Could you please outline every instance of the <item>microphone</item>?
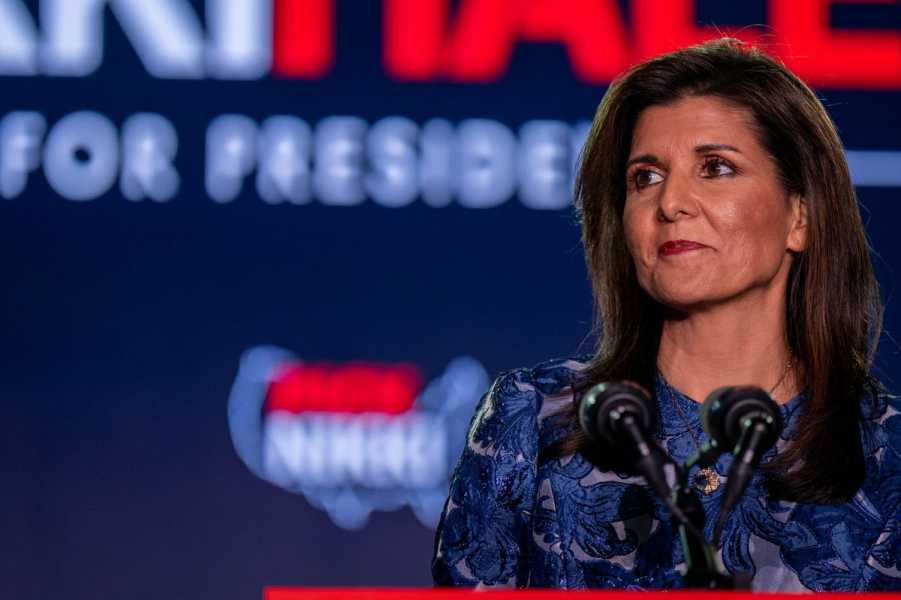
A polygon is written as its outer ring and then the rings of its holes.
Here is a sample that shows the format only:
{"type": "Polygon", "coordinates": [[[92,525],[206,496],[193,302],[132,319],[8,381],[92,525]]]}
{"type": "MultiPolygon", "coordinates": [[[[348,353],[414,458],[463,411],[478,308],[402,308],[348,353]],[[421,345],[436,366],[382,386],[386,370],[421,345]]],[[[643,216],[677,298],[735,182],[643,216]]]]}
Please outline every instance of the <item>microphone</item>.
{"type": "Polygon", "coordinates": [[[712,548],[703,535],[704,517],[703,508],[695,494],[687,493],[683,485],[678,486],[678,494],[673,494],[667,481],[663,466],[667,462],[672,463],[680,480],[685,474],[648,435],[655,425],[656,407],[645,390],[636,384],[625,382],[608,382],[595,385],[586,392],[579,405],[579,423],[589,439],[624,450],[637,468],[669,509],[673,517],[679,524],[687,569],[683,579],[688,587],[708,588],[732,588],[732,578],[720,572],[717,566],[712,548]]]}
{"type": "Polygon", "coordinates": [[[626,451],[635,466],[664,501],[671,504],[671,490],[664,474],[662,453],[647,433],[654,428],[656,412],[648,395],[639,385],[629,383],[606,382],[595,385],[584,394],[579,407],[579,422],[583,430],[589,438],[626,451]]]}
{"type": "Polygon", "coordinates": [[[726,519],[744,492],[763,455],[776,443],[783,428],[783,420],[778,405],[764,390],[751,386],[720,387],[709,394],[701,409],[701,419],[704,429],[715,443],[724,450],[732,449],[734,458],[727,475],[728,480],[713,533],[713,545],[717,546],[726,519]]]}

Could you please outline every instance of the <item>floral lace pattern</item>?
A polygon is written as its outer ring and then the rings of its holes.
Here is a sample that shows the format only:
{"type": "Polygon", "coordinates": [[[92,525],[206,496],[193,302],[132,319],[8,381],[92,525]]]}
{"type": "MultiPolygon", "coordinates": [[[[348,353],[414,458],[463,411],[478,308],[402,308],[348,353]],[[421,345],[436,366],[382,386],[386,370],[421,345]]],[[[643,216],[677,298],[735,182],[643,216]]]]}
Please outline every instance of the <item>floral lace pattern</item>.
{"type": "MultiPolygon", "coordinates": [[[[539,450],[564,434],[549,417],[572,400],[570,386],[584,365],[576,360],[558,360],[500,375],[479,404],[468,433],[467,444],[457,466],[437,532],[432,569],[435,584],[469,586],[644,589],[681,587],[684,562],[680,541],[667,510],[639,476],[600,470],[579,454],[538,463],[539,450]]],[[[722,537],[721,560],[728,571],[750,581],[752,589],[773,591],[900,590],[901,582],[901,399],[884,396],[863,402],[862,438],[867,468],[865,483],[851,501],[839,506],[794,503],[769,499],[760,476],[755,476],[726,525],[722,537]]],[[[674,388],[672,400],[664,391],[665,382],[658,378],[656,394],[659,414],[657,441],[675,460],[684,461],[696,450],[692,435],[703,443],[707,438],[699,419],[700,405],[674,388]]],[[[801,394],[780,407],[786,424],[781,439],[763,460],[770,460],[791,436],[805,399],[801,394]]],[[[706,514],[706,532],[709,538],[725,485],[701,498],[706,514]]],[[[724,454],[714,467],[724,481],[732,456],[724,454]]]]}

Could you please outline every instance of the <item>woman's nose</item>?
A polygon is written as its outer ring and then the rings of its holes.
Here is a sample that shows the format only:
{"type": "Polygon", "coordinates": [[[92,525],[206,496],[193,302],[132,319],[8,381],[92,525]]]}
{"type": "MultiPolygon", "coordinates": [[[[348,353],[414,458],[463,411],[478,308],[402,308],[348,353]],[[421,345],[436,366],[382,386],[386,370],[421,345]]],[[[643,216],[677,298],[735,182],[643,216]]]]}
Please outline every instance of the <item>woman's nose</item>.
{"type": "Polygon", "coordinates": [[[697,208],[692,189],[690,178],[676,173],[671,173],[660,186],[659,190],[657,216],[659,221],[673,221],[697,215],[697,208]]]}

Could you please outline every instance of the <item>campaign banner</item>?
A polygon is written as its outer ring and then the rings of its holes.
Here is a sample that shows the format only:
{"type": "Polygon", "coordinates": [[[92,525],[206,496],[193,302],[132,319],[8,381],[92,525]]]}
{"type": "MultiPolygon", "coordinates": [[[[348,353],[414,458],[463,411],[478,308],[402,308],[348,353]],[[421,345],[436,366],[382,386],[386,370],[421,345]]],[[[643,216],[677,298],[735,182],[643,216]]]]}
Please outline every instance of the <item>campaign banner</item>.
{"type": "Polygon", "coordinates": [[[814,87],[841,133],[887,306],[876,373],[892,390],[899,363],[893,267],[901,258],[895,227],[901,178],[901,24],[895,1],[755,0],[740,3],[680,0],[0,0],[0,253],[5,277],[0,388],[4,447],[2,598],[259,598],[265,586],[429,586],[434,528],[475,407],[495,377],[506,370],[592,352],[594,315],[573,200],[574,177],[593,115],[610,82],[638,60],[727,33],[764,47],[814,87]]]}

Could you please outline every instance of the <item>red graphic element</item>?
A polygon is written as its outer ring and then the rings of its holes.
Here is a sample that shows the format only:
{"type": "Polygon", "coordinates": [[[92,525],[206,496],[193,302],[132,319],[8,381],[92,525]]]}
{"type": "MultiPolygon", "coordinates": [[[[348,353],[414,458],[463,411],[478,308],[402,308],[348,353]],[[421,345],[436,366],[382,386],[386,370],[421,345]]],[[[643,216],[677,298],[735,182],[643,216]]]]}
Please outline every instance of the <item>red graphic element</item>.
{"type": "MultiPolygon", "coordinates": [[[[632,0],[632,17],[635,24],[634,37],[636,48],[635,62],[683,47],[728,35],[756,45],[760,44],[759,29],[743,27],[700,26],[696,24],[695,0],[668,0],[664,3],[657,0],[632,0]]],[[[778,2],[770,1],[770,5],[778,2]]]]}
{"type": "Polygon", "coordinates": [[[415,80],[429,80],[438,78],[448,10],[447,2],[428,0],[385,0],[383,4],[383,59],[388,72],[398,79],[415,80]]]}
{"type": "Polygon", "coordinates": [[[291,78],[315,78],[323,76],[333,67],[335,54],[335,9],[333,0],[275,0],[274,11],[273,72],[279,76],[291,78]]]}
{"type": "MultiPolygon", "coordinates": [[[[829,7],[833,2],[826,0],[771,0],[769,9],[772,26],[786,42],[784,60],[801,78],[816,85],[824,86],[872,88],[887,87],[901,87],[901,30],[870,31],[852,30],[832,30],[829,25],[829,7]]],[[[877,1],[869,3],[880,4],[885,2],[877,1]]]]}
{"type": "MultiPolygon", "coordinates": [[[[463,0],[451,15],[450,0],[383,0],[383,59],[387,73],[396,79],[417,81],[446,80],[465,82],[493,82],[506,72],[517,42],[559,42],[566,47],[575,76],[588,83],[605,84],[626,68],[648,57],[713,38],[730,35],[761,46],[781,59],[809,83],[818,86],[873,88],[901,88],[901,30],[834,30],[829,23],[829,9],[835,0],[768,0],[769,23],[762,28],[697,26],[694,0],[631,0],[632,32],[627,31],[617,0],[463,0]]],[[[898,0],[845,0],[854,4],[890,4],[898,0]]]]}
{"type": "MultiPolygon", "coordinates": [[[[449,600],[476,597],[471,590],[431,588],[298,588],[272,586],[264,588],[263,600],[414,600],[418,599],[449,600]]],[[[606,591],[579,591],[575,596],[581,600],[635,600],[639,597],[644,600],[683,600],[700,597],[706,600],[756,600],[762,596],[751,592],[729,591],[705,591],[700,594],[693,591],[660,591],[640,592],[621,590],[606,591]]],[[[573,592],[565,590],[500,590],[490,591],[492,600],[568,600],[573,598],[573,592]]],[[[881,600],[901,600],[901,594],[880,592],[859,594],[825,592],[817,597],[826,600],[864,600],[869,597],[881,600]]],[[[794,600],[798,595],[785,593],[768,593],[765,597],[769,600],[794,600]]]]}
{"type": "Polygon", "coordinates": [[[389,414],[400,414],[410,409],[423,384],[421,373],[415,366],[406,364],[383,365],[368,363],[353,363],[342,365],[292,363],[283,365],[270,384],[266,401],[266,412],[283,411],[292,413],[311,412],[356,413],[370,412],[389,414]]]}
{"type": "Polygon", "coordinates": [[[516,42],[559,42],[565,44],[576,76],[589,81],[609,80],[626,67],[629,60],[625,25],[615,0],[463,0],[449,28],[448,23],[448,0],[385,0],[384,5],[384,58],[388,72],[399,79],[427,80],[445,77],[459,81],[490,81],[498,79],[507,70],[516,42]]]}

